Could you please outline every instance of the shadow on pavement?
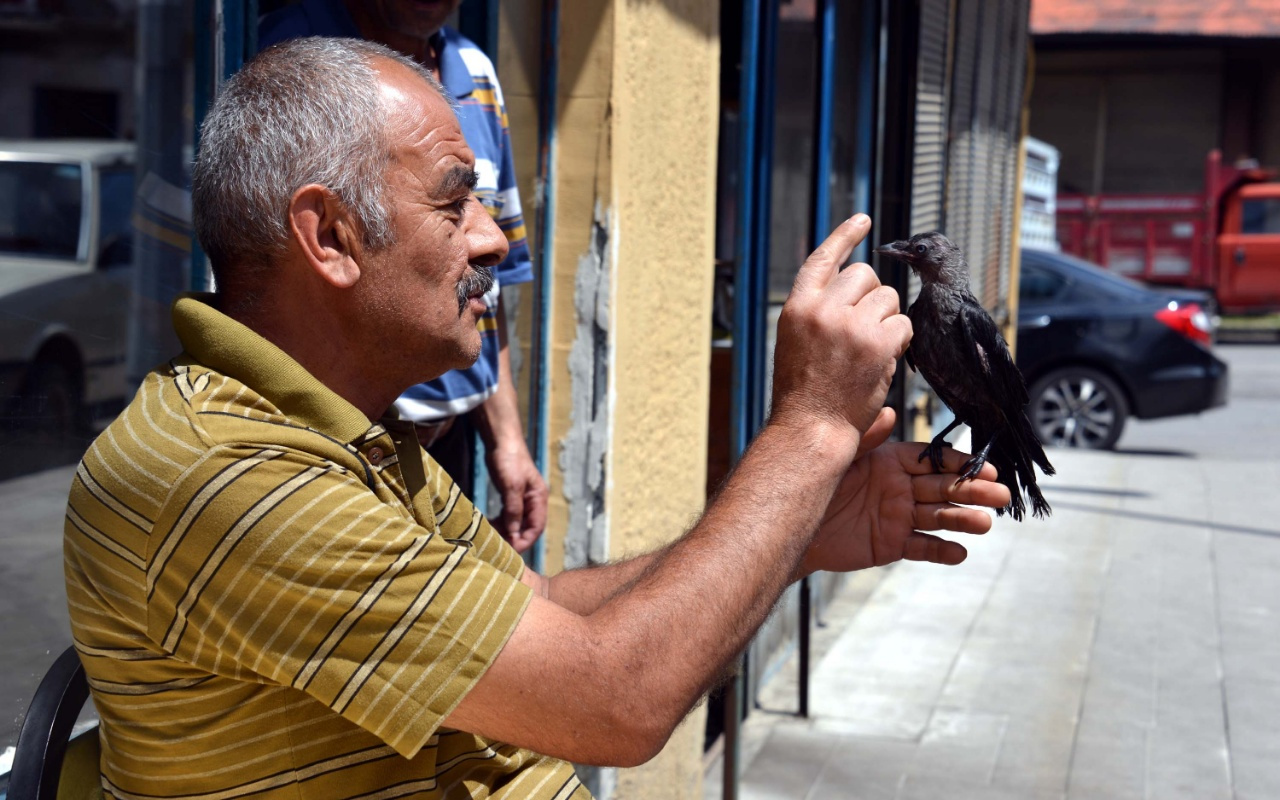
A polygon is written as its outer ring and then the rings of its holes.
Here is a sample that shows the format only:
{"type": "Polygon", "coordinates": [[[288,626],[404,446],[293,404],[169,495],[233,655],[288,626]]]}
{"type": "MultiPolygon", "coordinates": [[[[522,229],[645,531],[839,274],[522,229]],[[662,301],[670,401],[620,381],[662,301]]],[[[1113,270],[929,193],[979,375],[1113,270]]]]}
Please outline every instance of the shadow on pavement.
{"type": "Polygon", "coordinates": [[[1196,454],[1188,451],[1167,449],[1117,449],[1112,451],[1115,455],[1128,456],[1162,457],[1179,458],[1195,458],[1196,454]]]}
{"type": "Polygon", "coordinates": [[[1124,497],[1147,498],[1153,496],[1147,492],[1099,487],[1074,486],[1062,485],[1047,482],[1040,487],[1046,492],[1060,492],[1076,494],[1086,494],[1116,497],[1124,497]]]}
{"type": "Polygon", "coordinates": [[[1280,538],[1280,530],[1217,523],[1209,521],[1140,512],[1136,511],[1057,501],[1054,506],[1059,508],[1111,516],[1122,517],[1189,527],[1207,528],[1212,530],[1258,536],[1280,538]]]}

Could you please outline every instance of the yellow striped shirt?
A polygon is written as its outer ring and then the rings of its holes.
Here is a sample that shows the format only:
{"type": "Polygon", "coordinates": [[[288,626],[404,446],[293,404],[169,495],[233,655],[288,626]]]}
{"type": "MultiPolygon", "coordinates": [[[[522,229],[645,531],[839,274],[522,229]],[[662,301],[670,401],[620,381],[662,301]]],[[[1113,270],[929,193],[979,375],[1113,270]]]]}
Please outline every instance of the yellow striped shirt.
{"type": "Polygon", "coordinates": [[[268,341],[217,311],[207,297],[183,297],[174,305],[174,323],[186,352],[147,377],[131,405],[90,447],[78,469],[69,498],[63,545],[73,633],[99,711],[104,792],[118,798],[398,798],[402,797],[587,798],[570,764],[439,726],[500,651],[529,601],[520,559],[418,445],[410,424],[390,419],[374,424],[268,341]]]}

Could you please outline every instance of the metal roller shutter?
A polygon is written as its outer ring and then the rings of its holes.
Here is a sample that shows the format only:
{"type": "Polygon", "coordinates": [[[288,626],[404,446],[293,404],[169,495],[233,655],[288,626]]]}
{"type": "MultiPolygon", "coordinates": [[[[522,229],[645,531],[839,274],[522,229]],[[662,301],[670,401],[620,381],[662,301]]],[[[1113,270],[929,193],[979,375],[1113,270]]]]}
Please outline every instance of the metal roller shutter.
{"type": "Polygon", "coordinates": [[[915,140],[911,190],[910,229],[913,234],[939,228],[942,222],[942,208],[945,183],[949,49],[951,45],[951,24],[952,0],[921,0],[915,123],[915,140]]]}
{"type": "Polygon", "coordinates": [[[1026,64],[1026,29],[1029,12],[1028,0],[959,0],[956,15],[956,50],[951,91],[950,136],[945,216],[947,233],[965,252],[971,267],[973,293],[1003,322],[1009,289],[1020,116],[1026,64]]]}
{"type": "MultiPolygon", "coordinates": [[[[910,195],[909,230],[911,234],[941,229],[946,179],[947,121],[953,0],[921,0],[919,24],[919,38],[916,74],[916,98],[913,154],[910,195]]],[[[909,276],[908,297],[913,299],[919,290],[919,279],[914,273],[909,276]]]]}

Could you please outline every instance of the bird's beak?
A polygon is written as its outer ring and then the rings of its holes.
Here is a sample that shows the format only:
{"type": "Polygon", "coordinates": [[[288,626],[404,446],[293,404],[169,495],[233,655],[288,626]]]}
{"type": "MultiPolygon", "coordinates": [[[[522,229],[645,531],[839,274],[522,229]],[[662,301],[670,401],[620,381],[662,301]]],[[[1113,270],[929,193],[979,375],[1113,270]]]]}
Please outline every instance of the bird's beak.
{"type": "Polygon", "coordinates": [[[909,248],[909,242],[904,240],[898,240],[874,249],[875,253],[891,258],[904,260],[908,260],[909,248]]]}

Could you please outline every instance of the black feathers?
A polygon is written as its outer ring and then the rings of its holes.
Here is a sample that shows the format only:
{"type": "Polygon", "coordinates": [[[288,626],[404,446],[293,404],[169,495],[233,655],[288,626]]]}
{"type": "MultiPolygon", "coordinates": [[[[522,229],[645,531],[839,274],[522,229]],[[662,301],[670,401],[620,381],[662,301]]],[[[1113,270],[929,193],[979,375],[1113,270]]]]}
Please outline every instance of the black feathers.
{"type": "Polygon", "coordinates": [[[939,469],[946,434],[962,422],[970,426],[977,453],[961,471],[965,477],[975,477],[987,460],[997,468],[999,481],[1010,489],[1012,501],[1004,510],[1021,521],[1028,496],[1034,516],[1043,518],[1052,511],[1037,485],[1034,465],[1047,476],[1055,473],[1024,410],[1028,397],[1026,387],[997,326],[969,290],[969,270],[962,253],[942,233],[930,232],[877,248],[877,253],[906,262],[922,279],[921,294],[907,311],[915,330],[906,357],[909,364],[920,372],[957,418],[920,453],[939,469]]]}

